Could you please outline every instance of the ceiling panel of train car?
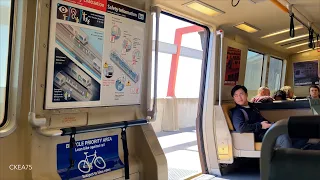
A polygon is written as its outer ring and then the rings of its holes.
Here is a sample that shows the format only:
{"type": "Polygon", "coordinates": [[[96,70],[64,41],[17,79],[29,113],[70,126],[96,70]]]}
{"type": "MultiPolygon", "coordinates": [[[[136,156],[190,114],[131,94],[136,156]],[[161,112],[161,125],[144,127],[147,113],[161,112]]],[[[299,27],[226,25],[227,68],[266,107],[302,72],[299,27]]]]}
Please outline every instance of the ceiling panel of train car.
{"type": "MultiPolygon", "coordinates": [[[[237,7],[232,7],[231,0],[200,0],[203,2],[220,10],[226,13],[211,17],[191,9],[186,6],[191,0],[155,0],[155,3],[160,4],[171,9],[196,18],[202,21],[214,24],[223,29],[224,29],[227,34],[236,35],[240,35],[240,36],[260,44],[264,45],[281,52],[290,54],[298,52],[303,50],[308,49],[308,32],[307,28],[303,28],[295,30],[295,39],[284,41],[283,40],[290,39],[289,32],[266,38],[260,38],[266,35],[282,30],[290,28],[290,19],[289,14],[284,12],[277,7],[269,0],[241,0],[237,7]],[[235,28],[234,25],[242,22],[246,22],[260,29],[258,32],[252,33],[248,33],[235,28]],[[250,1],[255,1],[259,3],[253,3],[250,1]]],[[[320,0],[280,0],[278,1],[285,5],[289,2],[306,17],[300,15],[294,10],[295,15],[301,19],[306,25],[309,22],[304,17],[308,18],[318,28],[315,28],[316,32],[320,33],[320,0]]],[[[295,27],[300,26],[299,22],[294,21],[295,27]]],[[[234,0],[235,4],[238,0],[234,0]]]]}

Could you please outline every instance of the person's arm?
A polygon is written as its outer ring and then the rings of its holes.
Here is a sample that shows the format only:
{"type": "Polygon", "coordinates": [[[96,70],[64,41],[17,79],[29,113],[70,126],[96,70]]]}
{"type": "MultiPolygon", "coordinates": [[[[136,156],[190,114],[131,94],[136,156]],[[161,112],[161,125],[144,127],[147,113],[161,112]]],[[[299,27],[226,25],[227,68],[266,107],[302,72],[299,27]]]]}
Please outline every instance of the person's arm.
{"type": "Polygon", "coordinates": [[[247,123],[245,120],[245,118],[242,111],[239,109],[235,109],[233,113],[232,114],[232,118],[233,124],[237,132],[243,133],[248,132],[259,132],[262,128],[261,122],[257,122],[252,124],[247,123]]]}

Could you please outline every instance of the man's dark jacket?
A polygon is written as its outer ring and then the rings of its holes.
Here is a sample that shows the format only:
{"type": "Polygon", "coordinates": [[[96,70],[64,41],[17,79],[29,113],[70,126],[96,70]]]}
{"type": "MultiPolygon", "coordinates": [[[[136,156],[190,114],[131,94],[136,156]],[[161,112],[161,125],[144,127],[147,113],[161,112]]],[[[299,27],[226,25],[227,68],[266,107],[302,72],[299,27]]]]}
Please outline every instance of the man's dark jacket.
{"type": "Polygon", "coordinates": [[[239,105],[235,105],[237,106],[231,110],[232,115],[232,119],[233,125],[236,131],[236,132],[245,133],[254,133],[256,142],[261,142],[263,138],[263,137],[267,130],[262,128],[261,122],[264,121],[268,121],[262,116],[257,108],[251,103],[248,104],[250,108],[247,108],[239,105]],[[241,109],[245,110],[248,116],[248,120],[246,120],[245,116],[241,109]]]}

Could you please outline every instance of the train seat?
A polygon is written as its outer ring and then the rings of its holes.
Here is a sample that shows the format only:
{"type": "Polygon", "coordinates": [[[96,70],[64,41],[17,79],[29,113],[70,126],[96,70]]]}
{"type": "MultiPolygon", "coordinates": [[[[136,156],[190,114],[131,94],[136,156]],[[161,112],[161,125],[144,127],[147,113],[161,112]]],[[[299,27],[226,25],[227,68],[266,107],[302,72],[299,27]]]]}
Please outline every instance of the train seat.
{"type": "Polygon", "coordinates": [[[266,132],[262,146],[260,162],[260,172],[261,180],[268,180],[297,179],[319,179],[320,173],[319,169],[320,167],[319,160],[320,162],[320,151],[316,150],[305,150],[289,148],[285,148],[275,149],[274,144],[278,136],[284,134],[288,134],[292,138],[320,138],[320,116],[299,116],[297,117],[292,117],[279,121],[266,132]]]}
{"type": "Polygon", "coordinates": [[[254,152],[262,150],[261,149],[262,143],[260,142],[255,142],[254,139],[254,134],[252,133],[243,133],[235,132],[235,131],[231,118],[231,109],[235,107],[235,103],[226,103],[228,104],[223,104],[222,107],[223,113],[227,123],[229,129],[231,133],[233,143],[233,147],[235,150],[235,156],[246,157],[259,157],[259,154],[256,153],[255,152],[253,156],[250,152],[254,152]],[[246,151],[248,152],[243,152],[246,151]]]}

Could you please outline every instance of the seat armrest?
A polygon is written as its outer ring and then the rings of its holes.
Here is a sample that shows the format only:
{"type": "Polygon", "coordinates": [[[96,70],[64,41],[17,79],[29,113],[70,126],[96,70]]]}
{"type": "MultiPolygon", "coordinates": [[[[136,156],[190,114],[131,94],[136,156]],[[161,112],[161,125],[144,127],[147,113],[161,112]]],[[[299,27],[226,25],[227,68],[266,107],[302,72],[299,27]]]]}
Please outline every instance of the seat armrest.
{"type": "Polygon", "coordinates": [[[233,143],[234,148],[240,150],[249,150],[254,151],[255,149],[254,133],[245,133],[231,132],[233,143]]]}

